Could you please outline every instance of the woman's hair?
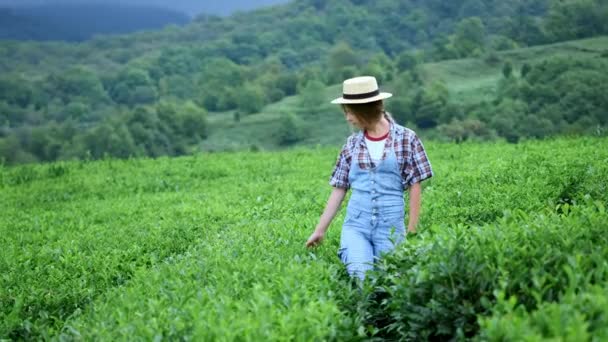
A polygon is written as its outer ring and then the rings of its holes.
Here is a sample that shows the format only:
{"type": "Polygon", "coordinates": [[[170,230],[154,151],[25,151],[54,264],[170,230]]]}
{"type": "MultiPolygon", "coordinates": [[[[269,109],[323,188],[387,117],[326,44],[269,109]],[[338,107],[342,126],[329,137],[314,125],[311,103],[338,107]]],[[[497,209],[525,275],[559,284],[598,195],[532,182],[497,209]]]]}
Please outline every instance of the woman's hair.
{"type": "Polygon", "coordinates": [[[359,121],[367,125],[374,123],[381,119],[384,112],[384,106],[382,100],[378,100],[373,102],[360,104],[342,104],[342,108],[345,112],[349,112],[356,116],[359,121]]]}

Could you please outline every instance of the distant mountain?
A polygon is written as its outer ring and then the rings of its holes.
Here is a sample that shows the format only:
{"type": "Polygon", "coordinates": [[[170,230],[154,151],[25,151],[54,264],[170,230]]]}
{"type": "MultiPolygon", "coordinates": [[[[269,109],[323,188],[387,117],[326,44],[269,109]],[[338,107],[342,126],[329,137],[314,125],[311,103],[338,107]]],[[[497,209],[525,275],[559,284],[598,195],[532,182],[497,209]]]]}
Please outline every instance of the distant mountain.
{"type": "Polygon", "coordinates": [[[129,33],[144,30],[160,29],[170,24],[181,25],[188,23],[191,19],[184,13],[159,7],[107,4],[74,4],[44,4],[0,9],[0,40],[49,40],[82,41],[99,34],[112,34],[129,33]]]}
{"type": "MultiPolygon", "coordinates": [[[[119,3],[124,5],[139,6],[150,6],[167,8],[177,11],[186,13],[191,16],[203,13],[217,15],[228,15],[238,11],[243,11],[255,9],[266,6],[288,2],[290,0],[234,0],[212,1],[190,0],[174,0],[170,1],[162,0],[122,0],[120,1],[115,0],[111,1],[103,1],[103,3],[119,3]]],[[[89,4],[95,1],[90,0],[0,0],[0,7],[9,7],[39,5],[53,5],[70,3],[71,4],[89,4]]],[[[101,0],[96,1],[102,3],[101,0]]]]}

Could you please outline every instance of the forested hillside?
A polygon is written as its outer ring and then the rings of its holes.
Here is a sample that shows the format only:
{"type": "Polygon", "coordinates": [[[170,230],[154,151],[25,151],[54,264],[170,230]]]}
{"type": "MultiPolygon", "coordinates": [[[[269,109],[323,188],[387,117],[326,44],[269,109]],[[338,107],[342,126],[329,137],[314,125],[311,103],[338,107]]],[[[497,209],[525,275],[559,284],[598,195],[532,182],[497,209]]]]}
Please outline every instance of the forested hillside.
{"type": "MultiPolygon", "coordinates": [[[[588,53],[552,55],[532,63],[521,63],[509,60],[507,52],[519,48],[608,34],[608,6],[602,0],[524,0],[505,2],[490,0],[424,1],[300,0],[283,5],[222,18],[202,15],[186,26],[120,36],[95,38],[82,44],[17,42],[1,42],[0,48],[0,157],[9,163],[77,158],[178,155],[200,149],[211,132],[208,116],[224,112],[236,126],[244,119],[258,115],[269,105],[296,95],[298,105],[273,127],[274,146],[294,145],[306,138],[301,128],[302,122],[312,122],[326,111],[326,88],[356,74],[372,74],[401,96],[391,101],[390,108],[401,122],[440,138],[449,137],[455,140],[504,138],[514,142],[522,138],[568,133],[602,132],[608,121],[606,111],[606,46],[583,47],[588,53]],[[472,57],[491,69],[501,68],[504,78],[497,87],[496,96],[457,102],[444,82],[429,79],[425,73],[426,64],[472,57]]],[[[483,71],[477,67],[462,71],[473,74],[483,71]]]]}

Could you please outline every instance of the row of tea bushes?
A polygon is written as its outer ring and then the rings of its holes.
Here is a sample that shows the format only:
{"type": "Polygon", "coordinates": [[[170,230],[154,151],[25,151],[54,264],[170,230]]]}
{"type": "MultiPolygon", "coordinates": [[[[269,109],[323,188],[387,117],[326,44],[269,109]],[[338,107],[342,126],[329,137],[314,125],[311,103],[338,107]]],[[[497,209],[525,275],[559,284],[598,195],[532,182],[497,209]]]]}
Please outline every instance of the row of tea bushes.
{"type": "MultiPolygon", "coordinates": [[[[541,341],[554,340],[583,342],[584,341],[608,341],[608,315],[606,311],[608,307],[608,284],[596,285],[580,284],[576,281],[568,288],[558,302],[544,302],[534,310],[528,311],[523,307],[517,305],[517,298],[513,296],[506,299],[504,293],[499,293],[497,303],[493,310],[493,316],[480,318],[481,331],[478,340],[489,341],[541,341]]],[[[577,278],[573,273],[571,279],[577,278]]]]}
{"type": "Polygon", "coordinates": [[[567,213],[559,213],[549,210],[529,214],[519,211],[494,223],[480,226],[434,226],[432,232],[423,234],[386,258],[366,288],[366,298],[361,309],[364,321],[374,328],[369,333],[386,338],[412,340],[445,339],[456,337],[471,338],[479,332],[478,318],[492,314],[499,290],[508,298],[516,298],[516,305],[524,311],[543,310],[547,303],[559,302],[576,281],[578,289],[584,290],[593,284],[605,284],[608,280],[608,216],[602,201],[590,201],[574,206],[570,206],[567,213]]]}

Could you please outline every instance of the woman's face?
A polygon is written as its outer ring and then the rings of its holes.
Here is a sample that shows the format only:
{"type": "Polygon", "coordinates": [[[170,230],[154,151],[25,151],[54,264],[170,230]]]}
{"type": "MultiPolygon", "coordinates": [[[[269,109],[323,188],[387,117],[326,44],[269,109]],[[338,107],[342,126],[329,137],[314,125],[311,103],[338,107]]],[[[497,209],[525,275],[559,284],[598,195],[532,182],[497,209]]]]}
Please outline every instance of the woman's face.
{"type": "Polygon", "coordinates": [[[363,123],[359,121],[359,120],[353,113],[346,109],[345,110],[344,112],[346,121],[353,126],[354,126],[360,129],[363,129],[364,127],[363,123]]]}

